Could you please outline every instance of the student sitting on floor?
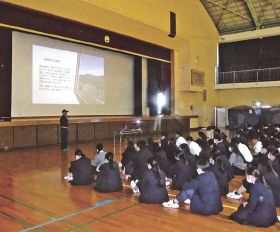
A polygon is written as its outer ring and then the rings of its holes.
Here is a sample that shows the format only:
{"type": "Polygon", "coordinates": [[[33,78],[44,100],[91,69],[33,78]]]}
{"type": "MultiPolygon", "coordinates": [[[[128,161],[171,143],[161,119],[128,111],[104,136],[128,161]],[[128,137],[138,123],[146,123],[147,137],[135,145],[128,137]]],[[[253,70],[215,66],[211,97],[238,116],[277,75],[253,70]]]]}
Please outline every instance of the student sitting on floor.
{"type": "Polygon", "coordinates": [[[91,163],[94,168],[94,174],[96,174],[97,176],[98,172],[97,169],[103,164],[106,162],[105,156],[106,152],[105,152],[102,144],[99,144],[95,147],[97,148],[97,152],[95,157],[91,162],[91,163]]]}
{"type": "Polygon", "coordinates": [[[164,173],[160,168],[156,160],[153,157],[148,159],[147,164],[147,169],[144,173],[142,177],[139,181],[135,181],[140,191],[140,195],[139,200],[141,203],[156,204],[160,204],[164,202],[169,200],[169,199],[166,187],[165,175],[164,173]]]}
{"type": "Polygon", "coordinates": [[[122,154],[122,161],[121,159],[122,166],[121,168],[123,172],[123,176],[129,177],[130,176],[133,174],[133,169],[136,158],[136,150],[133,142],[131,141],[129,141],[125,150],[122,154]]]}
{"type": "Polygon", "coordinates": [[[93,172],[93,167],[91,164],[91,160],[85,156],[81,150],[79,149],[78,148],[75,152],[75,161],[71,161],[71,165],[69,169],[69,173],[67,177],[65,177],[66,180],[70,180],[68,181],[73,185],[86,185],[90,184],[94,181],[93,172]]]}
{"type": "Polygon", "coordinates": [[[260,227],[268,227],[272,225],[277,222],[277,217],[274,199],[271,190],[264,185],[260,180],[260,174],[258,170],[254,167],[249,167],[246,173],[247,182],[251,183],[252,185],[250,189],[250,193],[248,202],[243,202],[241,206],[239,207],[237,211],[230,215],[230,219],[231,219],[241,224],[252,225],[260,227]]]}
{"type": "Polygon", "coordinates": [[[114,156],[113,153],[109,152],[107,153],[106,153],[105,157],[108,162],[108,163],[103,164],[99,169],[100,172],[97,178],[96,182],[95,189],[100,192],[114,192],[119,191],[123,189],[122,182],[120,176],[119,166],[118,163],[113,160],[114,156]]]}
{"type": "Polygon", "coordinates": [[[219,156],[214,160],[214,164],[211,167],[211,169],[213,172],[216,178],[219,185],[220,191],[220,195],[223,196],[224,196],[229,192],[228,179],[227,173],[224,167],[223,161],[222,160],[220,156],[219,156]]]}
{"type": "Polygon", "coordinates": [[[179,203],[185,202],[186,203],[190,201],[190,210],[195,213],[201,214],[202,215],[206,215],[217,214],[223,210],[222,203],[220,197],[220,191],[219,186],[215,177],[213,173],[209,171],[210,165],[207,160],[202,159],[197,161],[197,168],[198,176],[189,182],[186,182],[183,186],[181,193],[174,199],[163,203],[163,206],[169,208],[179,208],[179,203]]]}
{"type": "Polygon", "coordinates": [[[177,150],[175,157],[176,161],[172,166],[170,172],[172,180],[172,188],[174,189],[181,190],[184,183],[191,180],[192,176],[192,174],[190,166],[187,159],[186,160],[185,155],[181,150],[177,150]]]}

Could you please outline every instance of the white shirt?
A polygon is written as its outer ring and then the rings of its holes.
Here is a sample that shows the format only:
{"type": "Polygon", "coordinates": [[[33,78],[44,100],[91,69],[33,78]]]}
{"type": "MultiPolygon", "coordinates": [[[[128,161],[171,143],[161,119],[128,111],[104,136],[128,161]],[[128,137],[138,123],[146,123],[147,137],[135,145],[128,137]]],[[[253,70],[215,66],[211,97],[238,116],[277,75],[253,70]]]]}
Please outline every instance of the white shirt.
{"type": "Polygon", "coordinates": [[[199,156],[199,152],[200,153],[202,149],[201,148],[196,142],[192,141],[188,144],[190,149],[191,154],[199,156]]]}
{"type": "Polygon", "coordinates": [[[259,141],[253,146],[253,150],[252,154],[255,155],[256,155],[262,151],[262,143],[263,142],[259,141]]]}
{"type": "Polygon", "coordinates": [[[238,149],[243,156],[246,161],[248,162],[252,162],[253,158],[253,157],[249,149],[245,144],[239,143],[238,145],[238,149]]]}
{"type": "Polygon", "coordinates": [[[181,144],[187,144],[187,142],[184,137],[181,136],[177,138],[176,142],[176,146],[179,148],[181,144]]]}

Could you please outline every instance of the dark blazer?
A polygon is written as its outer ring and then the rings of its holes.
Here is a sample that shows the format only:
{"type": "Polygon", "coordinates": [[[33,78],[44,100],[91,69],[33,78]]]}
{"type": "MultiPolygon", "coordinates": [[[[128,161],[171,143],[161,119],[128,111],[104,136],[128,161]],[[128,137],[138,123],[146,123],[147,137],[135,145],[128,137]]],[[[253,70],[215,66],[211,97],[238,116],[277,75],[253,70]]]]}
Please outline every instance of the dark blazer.
{"type": "Polygon", "coordinates": [[[113,162],[113,168],[111,168],[109,163],[107,163],[103,164],[100,168],[100,172],[97,178],[96,182],[95,189],[100,192],[114,192],[122,190],[123,188],[122,182],[120,176],[119,168],[117,163],[115,162],[113,162]]]}
{"type": "Polygon", "coordinates": [[[252,225],[260,227],[268,227],[272,225],[278,221],[276,211],[274,199],[271,190],[267,188],[258,180],[250,187],[250,192],[248,204],[244,207],[241,205],[237,211],[230,215],[230,219],[231,219],[241,224],[245,224],[252,225]]]}
{"type": "Polygon", "coordinates": [[[172,165],[170,173],[171,174],[172,182],[172,188],[175,189],[181,190],[184,183],[191,180],[192,176],[192,173],[190,167],[185,164],[184,160],[178,160],[177,162],[172,165]]]}
{"type": "Polygon", "coordinates": [[[229,191],[229,187],[228,182],[227,173],[220,170],[219,169],[216,164],[211,166],[211,170],[212,170],[217,180],[219,187],[220,191],[220,195],[223,196],[225,196],[229,191]]]}
{"type": "Polygon", "coordinates": [[[73,185],[86,185],[90,184],[94,181],[93,172],[93,167],[91,164],[91,160],[86,157],[81,157],[80,159],[73,161],[71,161],[71,165],[69,169],[69,173],[70,171],[73,175],[73,180],[69,182],[73,185]]]}
{"type": "Polygon", "coordinates": [[[189,164],[191,171],[192,178],[196,177],[197,176],[196,161],[196,157],[191,154],[186,154],[185,156],[189,164]]]}
{"type": "Polygon", "coordinates": [[[161,149],[157,151],[154,156],[155,156],[156,161],[157,160],[160,167],[169,178],[170,174],[170,164],[165,151],[161,149]]]}
{"type": "Polygon", "coordinates": [[[151,170],[146,170],[143,175],[142,177],[137,184],[138,188],[139,186],[140,194],[139,200],[141,203],[156,204],[160,204],[169,200],[169,199],[167,191],[165,184],[164,186],[158,186],[155,172],[151,170]]]}
{"type": "Polygon", "coordinates": [[[268,172],[264,174],[265,181],[266,181],[270,188],[274,197],[274,199],[276,207],[280,207],[280,178],[277,176],[272,172],[268,172]]]}
{"type": "Polygon", "coordinates": [[[221,155],[220,155],[216,158],[219,158],[221,161],[227,174],[228,181],[229,181],[233,178],[234,174],[233,168],[232,167],[227,157],[223,154],[221,155]]]}
{"type": "Polygon", "coordinates": [[[132,151],[126,150],[122,155],[122,159],[121,161],[122,165],[122,169],[123,169],[131,162],[135,163],[136,157],[136,151],[132,151]]]}
{"type": "Polygon", "coordinates": [[[194,190],[194,192],[190,200],[191,201],[190,206],[191,211],[203,215],[207,215],[216,214],[220,213],[223,209],[222,203],[220,197],[220,191],[219,186],[216,179],[214,175],[211,171],[200,174],[190,182],[186,182],[182,187],[183,191],[194,190]]]}
{"type": "Polygon", "coordinates": [[[168,148],[169,138],[165,137],[163,140],[162,138],[160,144],[161,142],[161,147],[166,153],[168,150],[168,148]]]}
{"type": "Polygon", "coordinates": [[[149,149],[147,148],[143,148],[136,153],[136,157],[134,171],[132,177],[133,180],[140,179],[143,175],[143,174],[147,168],[147,162],[149,158],[153,157],[153,155],[149,149]]]}
{"type": "Polygon", "coordinates": [[[279,159],[274,159],[276,160],[272,161],[272,166],[273,168],[277,173],[280,179],[280,163],[279,159]]]}

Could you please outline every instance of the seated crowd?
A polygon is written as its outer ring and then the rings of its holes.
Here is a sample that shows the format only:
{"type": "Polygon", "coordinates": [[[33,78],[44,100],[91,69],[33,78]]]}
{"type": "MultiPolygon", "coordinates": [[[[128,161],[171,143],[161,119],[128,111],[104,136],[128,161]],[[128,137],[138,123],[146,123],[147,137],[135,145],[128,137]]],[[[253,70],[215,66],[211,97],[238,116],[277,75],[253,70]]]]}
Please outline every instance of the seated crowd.
{"type": "Polygon", "coordinates": [[[87,185],[95,182],[95,190],[101,192],[115,192],[123,189],[121,177],[129,181],[133,192],[139,194],[140,203],[160,204],[168,208],[179,208],[181,204],[186,204],[188,209],[195,213],[203,215],[219,214],[223,209],[221,196],[226,196],[233,199],[241,199],[245,192],[249,193],[249,201],[243,201],[237,210],[229,218],[239,223],[261,227],[268,227],[278,222],[276,207],[280,207],[280,129],[272,126],[260,126],[237,129],[233,138],[229,141],[226,134],[215,128],[213,139],[208,139],[203,131],[198,132],[198,139],[194,141],[191,136],[184,138],[181,133],[177,132],[175,138],[170,138],[163,132],[160,141],[156,142],[151,139],[147,141],[141,140],[135,144],[131,141],[128,142],[120,164],[115,161],[113,153],[104,151],[102,144],[97,144],[97,153],[94,160],[89,159],[78,149],[75,153],[76,160],[71,162],[69,174],[66,178],[72,185],[87,185]],[[236,190],[229,192],[229,183],[236,175],[245,176],[236,190]],[[180,192],[175,199],[169,199],[167,188],[179,190],[180,192]]]}

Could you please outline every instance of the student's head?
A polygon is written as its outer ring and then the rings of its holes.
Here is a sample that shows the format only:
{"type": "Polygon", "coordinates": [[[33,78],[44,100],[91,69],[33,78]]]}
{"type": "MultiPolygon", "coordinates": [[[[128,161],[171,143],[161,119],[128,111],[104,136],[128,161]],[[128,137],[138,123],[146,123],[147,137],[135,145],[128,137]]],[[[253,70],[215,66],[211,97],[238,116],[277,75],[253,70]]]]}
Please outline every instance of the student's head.
{"type": "Polygon", "coordinates": [[[248,183],[255,183],[256,180],[260,178],[260,173],[258,169],[254,166],[252,166],[248,168],[246,172],[246,179],[248,183]]]}
{"type": "Polygon", "coordinates": [[[197,173],[200,174],[201,174],[209,170],[210,166],[210,164],[208,160],[206,159],[199,159],[196,163],[197,173]]]}
{"type": "Polygon", "coordinates": [[[69,111],[65,109],[63,109],[62,112],[62,113],[65,117],[69,111]]]}
{"type": "Polygon", "coordinates": [[[147,147],[147,145],[146,141],[142,140],[138,141],[135,147],[137,151],[138,151],[146,147],[147,147]]]}
{"type": "Polygon", "coordinates": [[[207,137],[203,131],[199,131],[198,134],[199,138],[203,140],[207,140],[207,137]]]}
{"type": "Polygon", "coordinates": [[[77,160],[85,156],[83,153],[80,149],[76,149],[75,154],[75,159],[77,160]]]}
{"type": "Polygon", "coordinates": [[[215,134],[214,137],[214,143],[216,144],[221,141],[222,141],[222,137],[220,133],[219,134],[215,134]]]}
{"type": "Polygon", "coordinates": [[[96,149],[97,149],[97,153],[98,153],[104,149],[102,144],[97,144],[96,149]]]}
{"type": "Polygon", "coordinates": [[[157,160],[153,157],[152,157],[148,159],[147,162],[148,169],[150,169],[155,168],[158,164],[157,160]]]}
{"type": "Polygon", "coordinates": [[[178,149],[178,150],[175,151],[175,160],[182,160],[185,156],[184,152],[178,149]]]}
{"type": "Polygon", "coordinates": [[[193,140],[194,139],[190,136],[187,136],[186,138],[187,144],[190,144],[193,140]]]}
{"type": "Polygon", "coordinates": [[[154,154],[161,150],[161,148],[159,144],[160,143],[154,142],[153,141],[150,145],[150,148],[151,150],[154,154]]]}
{"type": "Polygon", "coordinates": [[[214,145],[215,145],[214,140],[215,139],[209,139],[208,142],[209,148],[212,149],[213,149],[214,145]]]}
{"type": "Polygon", "coordinates": [[[105,159],[109,162],[113,162],[114,154],[111,152],[107,152],[105,156],[105,159]]]}
{"type": "Polygon", "coordinates": [[[135,149],[133,141],[128,141],[126,146],[127,150],[134,151],[135,149]]]}
{"type": "Polygon", "coordinates": [[[177,138],[182,136],[182,132],[180,131],[176,131],[175,134],[176,139],[177,138]]]}
{"type": "Polygon", "coordinates": [[[267,149],[268,151],[268,159],[271,159],[269,160],[274,161],[277,157],[278,155],[279,157],[279,151],[275,146],[271,145],[270,146],[269,145],[267,149]]]}
{"type": "Polygon", "coordinates": [[[180,145],[179,148],[187,155],[191,155],[190,150],[188,144],[184,143],[180,145]]]}
{"type": "Polygon", "coordinates": [[[163,139],[168,137],[166,136],[168,136],[166,132],[161,132],[161,138],[163,139]]]}

